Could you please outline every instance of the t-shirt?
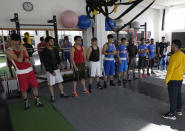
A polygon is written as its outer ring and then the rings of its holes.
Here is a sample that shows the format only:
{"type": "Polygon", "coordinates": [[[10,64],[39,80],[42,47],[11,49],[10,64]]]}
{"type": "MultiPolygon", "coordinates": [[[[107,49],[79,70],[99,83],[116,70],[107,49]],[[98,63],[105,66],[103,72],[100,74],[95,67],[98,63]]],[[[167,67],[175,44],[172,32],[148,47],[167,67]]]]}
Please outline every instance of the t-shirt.
{"type": "Polygon", "coordinates": [[[37,47],[38,49],[38,53],[41,53],[44,49],[44,47],[45,49],[47,45],[45,44],[47,43],[39,43],[37,47]]]}
{"type": "MultiPolygon", "coordinates": [[[[142,51],[147,49],[147,48],[146,44],[142,45],[141,43],[138,47],[138,49],[142,51]]],[[[139,53],[139,57],[146,57],[146,53],[139,53]]]]}
{"type": "Polygon", "coordinates": [[[137,53],[137,46],[136,46],[132,44],[131,44],[127,46],[127,49],[129,57],[132,58],[136,57],[137,53]]]}
{"type": "Polygon", "coordinates": [[[156,50],[156,45],[154,44],[149,44],[148,49],[149,51],[149,55],[151,59],[155,58],[156,54],[155,52],[156,50]]]}
{"type": "Polygon", "coordinates": [[[168,46],[168,45],[165,41],[165,43],[160,42],[162,43],[159,43],[160,51],[161,52],[159,52],[161,56],[166,56],[166,49],[168,46]]]}
{"type": "Polygon", "coordinates": [[[119,54],[120,58],[127,58],[127,46],[125,45],[118,45],[117,47],[117,51],[119,51],[119,54]]]}

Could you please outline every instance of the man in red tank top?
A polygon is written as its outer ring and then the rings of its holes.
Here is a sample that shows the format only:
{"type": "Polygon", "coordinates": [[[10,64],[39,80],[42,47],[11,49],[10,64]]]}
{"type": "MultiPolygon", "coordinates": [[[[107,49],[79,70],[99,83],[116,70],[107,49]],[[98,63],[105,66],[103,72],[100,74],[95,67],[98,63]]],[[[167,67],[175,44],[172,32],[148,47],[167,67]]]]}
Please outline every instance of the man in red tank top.
{"type": "Polygon", "coordinates": [[[38,97],[38,88],[37,90],[38,83],[36,77],[32,68],[29,61],[29,57],[25,47],[22,47],[24,46],[20,44],[20,36],[17,34],[13,33],[12,35],[11,33],[10,39],[11,47],[9,47],[6,51],[6,55],[7,53],[8,58],[12,63],[15,69],[16,74],[19,86],[19,90],[20,90],[25,103],[25,108],[26,110],[30,108],[30,106],[27,95],[27,91],[29,87],[32,87],[35,100],[35,102],[36,106],[41,107],[43,106],[38,97]]]}
{"type": "Polygon", "coordinates": [[[74,91],[73,93],[74,97],[78,97],[78,95],[76,91],[76,87],[78,79],[79,80],[81,80],[81,84],[83,85],[83,92],[81,93],[88,93],[90,92],[86,89],[85,84],[86,73],[85,70],[85,60],[84,49],[81,45],[81,36],[75,36],[74,39],[75,43],[73,47],[70,50],[70,55],[71,61],[73,68],[74,71],[73,76],[73,81],[74,91]]]}

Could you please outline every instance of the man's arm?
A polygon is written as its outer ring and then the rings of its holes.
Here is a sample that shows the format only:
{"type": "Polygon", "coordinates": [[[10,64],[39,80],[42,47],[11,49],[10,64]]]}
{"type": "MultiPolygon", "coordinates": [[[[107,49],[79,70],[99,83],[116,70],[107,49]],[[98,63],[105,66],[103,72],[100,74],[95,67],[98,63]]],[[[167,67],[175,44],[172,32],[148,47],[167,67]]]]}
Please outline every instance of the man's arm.
{"type": "Polygon", "coordinates": [[[70,56],[71,62],[73,66],[73,68],[77,71],[78,71],[78,67],[77,69],[75,62],[74,61],[74,48],[73,46],[70,50],[70,56]]]}
{"type": "MultiPolygon", "coordinates": [[[[103,47],[102,52],[103,55],[112,55],[116,53],[116,50],[113,51],[115,52],[107,53],[106,52],[107,48],[107,44],[106,43],[103,47]]],[[[114,48],[115,48],[115,47],[114,46],[114,48]]]]}
{"type": "Polygon", "coordinates": [[[89,60],[89,59],[92,49],[90,46],[87,51],[86,58],[88,62],[89,60]]]}
{"type": "Polygon", "coordinates": [[[170,80],[172,75],[173,75],[175,67],[176,67],[177,59],[175,60],[176,59],[172,56],[171,55],[169,62],[167,74],[165,80],[165,82],[167,85],[170,80]]]}
{"type": "Polygon", "coordinates": [[[158,47],[158,56],[161,57],[160,52],[160,44],[158,47]]]}
{"type": "Polygon", "coordinates": [[[14,54],[11,50],[7,49],[6,51],[6,55],[7,55],[10,61],[13,60],[19,62],[23,62],[23,54],[24,50],[22,44],[21,46],[21,50],[19,55],[18,56],[14,54]]]}

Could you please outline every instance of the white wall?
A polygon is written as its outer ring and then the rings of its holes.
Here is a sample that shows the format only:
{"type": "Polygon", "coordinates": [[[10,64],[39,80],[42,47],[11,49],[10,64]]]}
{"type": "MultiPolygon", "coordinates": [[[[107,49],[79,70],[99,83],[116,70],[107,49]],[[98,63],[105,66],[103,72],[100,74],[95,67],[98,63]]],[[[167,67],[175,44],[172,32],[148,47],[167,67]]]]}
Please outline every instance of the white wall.
{"type": "MultiPolygon", "coordinates": [[[[15,12],[19,14],[20,22],[21,23],[37,23],[46,24],[46,21],[50,19],[52,19],[53,15],[56,15],[58,20],[61,13],[62,12],[65,10],[72,10],[78,14],[79,15],[85,14],[86,13],[85,8],[86,5],[85,0],[0,0],[0,27],[2,27],[3,25],[4,28],[15,27],[14,23],[12,23],[11,24],[10,19],[14,17],[14,14],[15,12]],[[25,12],[22,7],[23,2],[24,2],[27,1],[31,2],[34,6],[34,10],[31,12],[25,12]]],[[[58,24],[59,26],[59,28],[61,28],[60,24],[58,24]]]]}

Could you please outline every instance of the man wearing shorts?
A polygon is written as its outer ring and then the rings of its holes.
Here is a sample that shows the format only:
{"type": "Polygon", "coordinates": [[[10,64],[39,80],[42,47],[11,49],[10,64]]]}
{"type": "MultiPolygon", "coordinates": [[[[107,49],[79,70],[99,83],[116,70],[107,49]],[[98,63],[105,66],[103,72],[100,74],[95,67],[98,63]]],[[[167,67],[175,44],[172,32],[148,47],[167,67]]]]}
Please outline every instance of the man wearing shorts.
{"type": "Polygon", "coordinates": [[[53,47],[54,45],[54,41],[52,37],[51,36],[47,36],[49,37],[46,37],[45,41],[47,45],[47,47],[43,50],[42,55],[43,58],[42,59],[47,72],[46,73],[47,78],[49,87],[49,89],[51,97],[51,102],[54,102],[55,100],[54,94],[53,87],[55,84],[58,84],[58,87],[60,91],[60,96],[63,97],[67,97],[69,96],[65,94],[63,88],[62,81],[63,83],[63,78],[60,72],[60,69],[61,67],[59,53],[57,49],[53,47]]]}
{"type": "Polygon", "coordinates": [[[85,84],[86,73],[85,70],[85,60],[84,49],[81,45],[82,38],[80,37],[82,36],[75,36],[74,39],[75,43],[73,47],[70,50],[70,57],[74,72],[73,75],[73,84],[74,90],[73,95],[74,97],[78,97],[77,90],[76,92],[77,81],[81,80],[81,83],[83,87],[83,89],[82,93],[84,93],[88,94],[90,92],[86,89],[85,84]]]}
{"type": "Polygon", "coordinates": [[[106,55],[104,57],[104,70],[105,74],[104,79],[104,88],[108,87],[107,86],[107,77],[110,76],[110,86],[116,86],[113,81],[113,77],[115,74],[115,65],[114,56],[116,53],[116,49],[113,43],[113,34],[112,36],[111,34],[107,36],[108,42],[109,43],[104,44],[102,51],[102,54],[106,55]]]}
{"type": "Polygon", "coordinates": [[[127,60],[128,60],[127,48],[126,43],[126,38],[122,38],[121,40],[121,44],[117,46],[117,53],[118,59],[119,61],[117,66],[118,70],[118,80],[119,78],[118,84],[121,85],[121,73],[123,73],[123,84],[125,84],[127,80],[126,81],[126,77],[128,66],[127,60]]]}
{"type": "Polygon", "coordinates": [[[145,74],[145,69],[147,65],[147,63],[146,58],[148,50],[146,44],[145,43],[145,39],[143,38],[141,38],[141,43],[138,47],[139,60],[138,67],[139,76],[138,77],[140,80],[143,76],[144,77],[146,78],[147,76],[147,74],[145,74]],[[141,68],[143,71],[143,75],[141,75],[141,68]]]}
{"type": "Polygon", "coordinates": [[[151,39],[151,42],[148,47],[148,51],[149,55],[148,53],[149,59],[149,65],[147,69],[148,75],[150,75],[149,70],[150,67],[151,69],[151,74],[155,74],[153,70],[154,63],[156,55],[156,45],[154,43],[154,39],[151,39]]]}
{"type": "Polygon", "coordinates": [[[8,58],[13,65],[15,69],[15,71],[17,78],[19,87],[19,91],[20,90],[25,103],[25,110],[29,109],[30,107],[29,101],[28,100],[27,91],[30,86],[33,90],[33,93],[35,101],[36,106],[40,107],[44,106],[43,105],[40,101],[38,97],[38,88],[37,90],[38,83],[34,72],[30,64],[29,60],[29,56],[25,47],[22,47],[24,46],[20,44],[20,37],[18,34],[14,33],[10,35],[10,41],[11,45],[6,51],[6,55],[7,53],[8,58]]]}
{"type": "Polygon", "coordinates": [[[136,63],[137,47],[134,43],[134,39],[130,39],[129,45],[127,47],[128,54],[129,58],[128,63],[128,69],[129,67],[128,75],[127,75],[129,82],[131,79],[131,75],[134,81],[135,77],[136,79],[135,75],[136,63]]]}
{"type": "Polygon", "coordinates": [[[89,47],[87,51],[87,57],[86,57],[89,62],[90,75],[89,84],[89,92],[93,92],[91,90],[93,78],[95,78],[96,76],[97,88],[102,89],[102,86],[101,88],[99,77],[101,76],[100,67],[100,52],[97,41],[97,37],[96,39],[95,37],[91,39],[92,44],[93,45],[89,47]]]}

